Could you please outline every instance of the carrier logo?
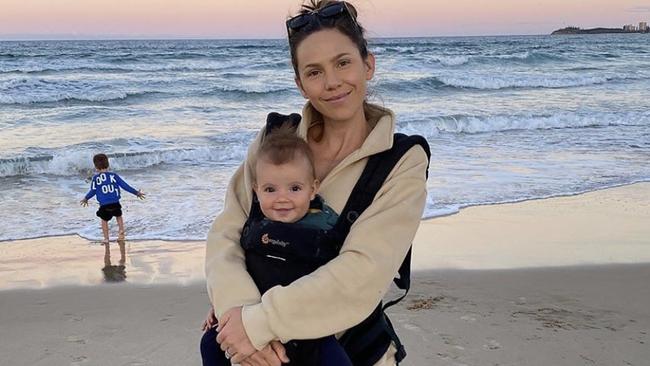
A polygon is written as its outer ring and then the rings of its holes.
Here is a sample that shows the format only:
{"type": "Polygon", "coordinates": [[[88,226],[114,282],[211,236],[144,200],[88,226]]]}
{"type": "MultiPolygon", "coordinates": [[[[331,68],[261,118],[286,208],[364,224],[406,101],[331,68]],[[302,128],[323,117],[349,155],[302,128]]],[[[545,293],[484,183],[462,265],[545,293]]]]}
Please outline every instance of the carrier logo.
{"type": "Polygon", "coordinates": [[[277,246],[285,247],[291,243],[279,240],[276,240],[269,237],[268,233],[264,233],[261,238],[261,242],[264,244],[279,245],[277,246]]]}

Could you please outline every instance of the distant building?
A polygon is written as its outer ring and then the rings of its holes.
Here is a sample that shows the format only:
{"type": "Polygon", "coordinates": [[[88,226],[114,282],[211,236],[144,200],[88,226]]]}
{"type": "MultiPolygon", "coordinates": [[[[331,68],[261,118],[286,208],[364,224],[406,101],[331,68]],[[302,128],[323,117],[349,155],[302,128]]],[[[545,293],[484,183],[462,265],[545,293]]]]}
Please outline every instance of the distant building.
{"type": "Polygon", "coordinates": [[[637,30],[635,25],[629,24],[627,24],[623,26],[623,30],[626,32],[636,32],[637,30]]]}
{"type": "Polygon", "coordinates": [[[647,22],[639,22],[638,30],[641,32],[648,32],[649,30],[647,22]]]}

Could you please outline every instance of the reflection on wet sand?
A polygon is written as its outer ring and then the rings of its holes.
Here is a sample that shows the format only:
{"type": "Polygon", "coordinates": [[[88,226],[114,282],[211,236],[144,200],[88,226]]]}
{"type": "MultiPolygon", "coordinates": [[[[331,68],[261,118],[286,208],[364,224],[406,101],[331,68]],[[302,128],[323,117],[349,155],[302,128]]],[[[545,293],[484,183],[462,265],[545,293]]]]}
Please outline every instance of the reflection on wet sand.
{"type": "Polygon", "coordinates": [[[125,240],[117,240],[120,252],[120,258],[117,265],[112,265],[111,262],[110,244],[103,245],[105,248],[104,262],[104,266],[102,270],[104,277],[104,281],[110,283],[121,282],[126,280],[126,271],[125,267],[126,257],[126,245],[125,240]]]}
{"type": "Polygon", "coordinates": [[[181,284],[200,283],[204,281],[204,264],[205,242],[168,242],[156,240],[138,241],[130,240],[122,245],[112,243],[109,248],[104,248],[104,257],[102,262],[102,247],[96,242],[92,242],[77,236],[63,236],[61,237],[50,237],[0,243],[0,290],[23,288],[45,288],[55,286],[111,284],[153,285],[160,284],[181,284]]]}

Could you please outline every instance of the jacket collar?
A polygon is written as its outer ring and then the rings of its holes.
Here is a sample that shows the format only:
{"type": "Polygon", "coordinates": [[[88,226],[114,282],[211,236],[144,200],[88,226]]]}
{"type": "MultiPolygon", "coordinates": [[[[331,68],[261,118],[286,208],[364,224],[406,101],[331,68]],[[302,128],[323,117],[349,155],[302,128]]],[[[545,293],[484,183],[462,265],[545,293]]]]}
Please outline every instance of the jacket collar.
{"type": "MultiPolygon", "coordinates": [[[[360,148],[349,155],[344,161],[351,159],[349,163],[362,159],[374,154],[390,149],[393,144],[393,136],[395,129],[395,115],[391,110],[376,105],[372,105],[384,113],[375,124],[370,133],[360,148]]],[[[308,101],[303,108],[302,115],[302,119],[298,128],[298,135],[307,140],[307,133],[310,127],[320,122],[320,115],[308,101]]]]}

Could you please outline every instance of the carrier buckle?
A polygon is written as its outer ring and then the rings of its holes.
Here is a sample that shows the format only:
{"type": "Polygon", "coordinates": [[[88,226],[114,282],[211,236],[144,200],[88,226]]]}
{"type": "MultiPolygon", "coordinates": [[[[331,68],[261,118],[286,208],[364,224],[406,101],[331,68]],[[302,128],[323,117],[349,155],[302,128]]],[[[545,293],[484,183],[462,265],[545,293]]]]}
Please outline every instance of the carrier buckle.
{"type": "Polygon", "coordinates": [[[395,359],[397,363],[401,362],[406,356],[407,354],[405,348],[402,344],[398,344],[396,348],[397,348],[397,351],[395,355],[395,359]]]}

